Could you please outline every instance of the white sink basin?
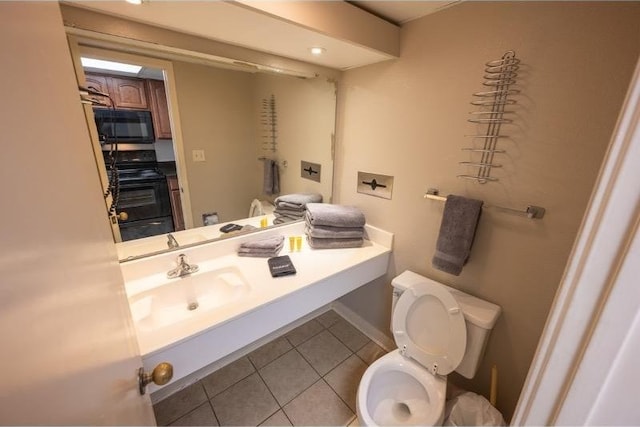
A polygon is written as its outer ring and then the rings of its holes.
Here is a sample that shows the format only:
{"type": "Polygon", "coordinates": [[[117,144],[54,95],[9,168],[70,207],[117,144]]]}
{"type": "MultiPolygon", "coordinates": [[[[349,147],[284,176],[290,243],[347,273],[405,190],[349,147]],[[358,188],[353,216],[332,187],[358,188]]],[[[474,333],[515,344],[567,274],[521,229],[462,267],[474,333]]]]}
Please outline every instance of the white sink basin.
{"type": "Polygon", "coordinates": [[[180,323],[201,316],[206,313],[235,301],[250,292],[250,286],[237,267],[225,267],[213,270],[197,272],[183,278],[165,279],[158,286],[132,296],[129,299],[133,319],[139,331],[149,331],[180,323]]]}

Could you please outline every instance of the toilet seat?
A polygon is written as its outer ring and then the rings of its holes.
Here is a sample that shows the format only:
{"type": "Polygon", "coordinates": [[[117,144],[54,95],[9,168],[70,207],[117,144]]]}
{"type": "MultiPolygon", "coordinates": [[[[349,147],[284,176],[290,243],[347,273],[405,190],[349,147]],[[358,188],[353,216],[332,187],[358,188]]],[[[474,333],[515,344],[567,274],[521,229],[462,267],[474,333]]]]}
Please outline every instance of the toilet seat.
{"type": "Polygon", "coordinates": [[[463,312],[454,298],[447,290],[439,286],[426,282],[416,284],[402,293],[393,312],[392,323],[393,334],[397,345],[402,355],[415,360],[433,374],[446,375],[455,370],[464,357],[466,346],[466,328],[463,312]]]}

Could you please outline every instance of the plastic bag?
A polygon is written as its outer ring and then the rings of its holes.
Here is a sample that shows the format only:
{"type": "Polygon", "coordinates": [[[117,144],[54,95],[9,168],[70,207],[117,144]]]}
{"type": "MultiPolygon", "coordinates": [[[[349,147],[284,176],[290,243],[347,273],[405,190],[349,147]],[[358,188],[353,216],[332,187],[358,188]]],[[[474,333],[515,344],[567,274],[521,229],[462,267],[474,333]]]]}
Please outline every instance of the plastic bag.
{"type": "Polygon", "coordinates": [[[465,392],[446,402],[444,426],[505,426],[506,424],[500,412],[494,407],[490,403],[487,399],[482,396],[472,392],[465,392]]]}

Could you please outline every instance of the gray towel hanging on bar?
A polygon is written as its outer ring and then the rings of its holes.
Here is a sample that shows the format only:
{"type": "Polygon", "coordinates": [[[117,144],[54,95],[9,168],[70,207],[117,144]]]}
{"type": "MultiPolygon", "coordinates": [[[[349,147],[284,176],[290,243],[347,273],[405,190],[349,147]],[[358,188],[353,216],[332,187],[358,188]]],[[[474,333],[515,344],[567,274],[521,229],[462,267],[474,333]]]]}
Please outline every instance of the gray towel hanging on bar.
{"type": "Polygon", "coordinates": [[[453,195],[449,195],[446,200],[439,234],[436,245],[436,251],[432,261],[433,267],[454,275],[459,275],[469,256],[482,208],[483,201],[453,195]]]}

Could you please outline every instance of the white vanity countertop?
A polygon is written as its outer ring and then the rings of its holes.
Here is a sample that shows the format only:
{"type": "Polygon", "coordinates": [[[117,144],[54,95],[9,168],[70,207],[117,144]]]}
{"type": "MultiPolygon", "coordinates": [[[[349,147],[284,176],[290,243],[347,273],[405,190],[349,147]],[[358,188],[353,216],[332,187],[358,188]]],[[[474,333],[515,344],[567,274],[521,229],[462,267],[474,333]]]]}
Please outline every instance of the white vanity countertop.
{"type": "Polygon", "coordinates": [[[388,257],[392,247],[393,235],[371,226],[366,226],[369,239],[359,248],[317,250],[309,247],[304,234],[304,222],[297,222],[247,235],[242,235],[198,246],[121,264],[127,293],[130,298],[153,287],[158,283],[166,281],[166,272],[176,266],[177,254],[185,253],[189,264],[198,264],[201,272],[227,267],[237,267],[252,289],[246,295],[234,302],[206,312],[197,312],[187,321],[163,327],[161,331],[137,331],[140,348],[143,357],[166,348],[173,346],[257,309],[273,303],[286,296],[379,257],[388,257]],[[240,257],[235,254],[241,242],[264,238],[274,235],[285,235],[285,245],[278,255],[289,255],[297,271],[295,275],[273,278],[270,274],[266,258],[240,257]],[[289,252],[288,236],[304,236],[301,251],[289,252]]]}

